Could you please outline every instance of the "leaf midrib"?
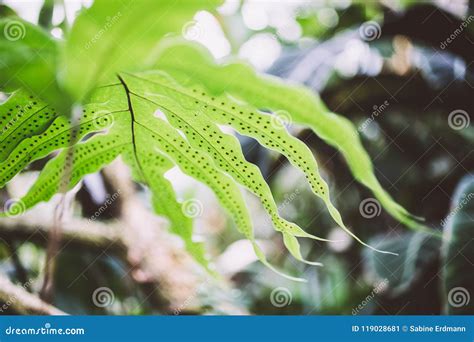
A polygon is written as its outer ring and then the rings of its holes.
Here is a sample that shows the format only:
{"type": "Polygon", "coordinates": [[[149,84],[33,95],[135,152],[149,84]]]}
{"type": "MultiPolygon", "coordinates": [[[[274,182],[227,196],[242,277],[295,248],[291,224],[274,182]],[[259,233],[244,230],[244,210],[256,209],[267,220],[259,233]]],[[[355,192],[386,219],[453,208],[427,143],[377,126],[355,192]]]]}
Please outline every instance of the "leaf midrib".
{"type": "Polygon", "coordinates": [[[128,110],[130,113],[131,118],[130,122],[131,128],[131,135],[133,151],[134,158],[137,164],[138,169],[142,179],[147,180],[145,173],[138,156],[136,141],[135,134],[135,123],[137,122],[135,119],[135,115],[132,103],[130,94],[131,92],[126,83],[120,75],[117,76],[124,89],[127,98],[128,110]]]}
{"type": "MultiPolygon", "coordinates": [[[[125,73],[128,75],[143,81],[153,83],[168,89],[172,91],[177,92],[191,99],[196,100],[196,98],[189,94],[183,91],[178,88],[174,88],[164,84],[156,82],[156,81],[144,78],[131,73],[125,73]]],[[[232,116],[241,122],[244,122],[242,118],[227,109],[213,103],[212,103],[205,99],[197,99],[200,101],[211,107],[221,110],[227,114],[232,116]]],[[[274,138],[269,135],[265,130],[261,130],[260,128],[253,125],[251,121],[247,121],[246,124],[249,126],[265,135],[267,139],[273,140],[274,138]]],[[[280,149],[286,154],[292,154],[290,150],[289,150],[283,145],[279,145],[271,149],[280,149]]],[[[263,115],[266,114],[257,110],[259,114],[263,115]]],[[[236,128],[237,132],[241,128],[236,128]]],[[[241,131],[240,131],[242,134],[247,135],[241,131]]],[[[287,156],[287,158],[291,163],[291,161],[287,156]]],[[[265,146],[267,144],[261,143],[265,146]]]]}

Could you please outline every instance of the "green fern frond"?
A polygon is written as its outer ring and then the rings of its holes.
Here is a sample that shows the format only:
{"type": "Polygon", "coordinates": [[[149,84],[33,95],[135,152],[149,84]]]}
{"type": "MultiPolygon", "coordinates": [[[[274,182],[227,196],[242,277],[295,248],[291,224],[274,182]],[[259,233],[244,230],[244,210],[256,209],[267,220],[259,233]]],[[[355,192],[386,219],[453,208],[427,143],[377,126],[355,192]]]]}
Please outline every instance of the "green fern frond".
{"type": "Polygon", "coordinates": [[[2,187],[31,162],[44,157],[58,149],[69,146],[73,133],[79,139],[89,133],[106,128],[108,124],[113,118],[127,114],[127,106],[123,99],[123,90],[117,87],[101,87],[90,101],[97,101],[84,106],[81,122],[73,127],[71,119],[61,115],[57,115],[55,110],[45,105],[39,100],[32,101],[43,110],[37,111],[28,108],[31,99],[16,93],[5,103],[0,108],[0,112],[7,128],[11,122],[12,128],[6,129],[0,138],[5,148],[2,152],[2,160],[0,164],[0,186],[2,187]],[[18,116],[25,119],[16,120],[18,116]],[[18,101],[26,100],[25,104],[18,101]],[[27,108],[26,112],[23,108],[27,108]]]}
{"type": "MultiPolygon", "coordinates": [[[[21,200],[25,210],[28,210],[40,202],[49,200],[62,189],[72,189],[85,175],[99,171],[104,166],[110,163],[122,153],[126,151],[129,146],[130,142],[123,133],[124,126],[117,125],[106,134],[99,134],[82,143],[74,144],[72,158],[69,158],[69,148],[65,149],[47,163],[36,181],[21,200]],[[63,177],[68,166],[72,170],[68,184],[63,183],[68,181],[63,177]]],[[[9,212],[0,214],[2,216],[9,214],[9,212]]]]}
{"type": "MultiPolygon", "coordinates": [[[[206,115],[204,111],[182,106],[183,102],[178,103],[170,98],[162,95],[167,92],[160,92],[160,88],[153,84],[145,84],[135,77],[125,77],[131,93],[153,104],[154,108],[160,108],[172,126],[182,132],[193,147],[206,154],[211,158],[215,166],[232,177],[238,183],[248,189],[259,198],[263,206],[271,218],[276,229],[283,233],[287,232],[298,236],[309,237],[320,240],[325,240],[303,232],[298,226],[280,217],[274,200],[269,187],[257,166],[246,161],[241,150],[240,145],[235,137],[222,132],[214,122],[206,115]]],[[[294,248],[295,244],[289,250],[297,259],[307,263],[314,264],[303,259],[299,250],[294,248]]],[[[179,89],[178,85],[164,75],[159,75],[163,77],[163,82],[168,82],[179,89]]]]}
{"type": "MultiPolygon", "coordinates": [[[[214,193],[223,207],[227,210],[239,230],[252,244],[260,261],[270,267],[275,271],[282,274],[270,266],[256,242],[249,214],[241,193],[237,185],[233,179],[222,172],[216,167],[209,155],[193,148],[186,140],[182,138],[178,131],[165,121],[160,120],[153,116],[157,108],[152,102],[132,92],[134,88],[129,86],[128,78],[124,76],[123,83],[126,89],[133,120],[137,125],[132,128],[133,134],[144,137],[143,143],[149,145],[151,141],[156,144],[154,148],[167,156],[185,173],[207,185],[214,193]]],[[[295,252],[293,248],[289,251],[296,256],[300,255],[299,251],[295,252]]],[[[296,280],[300,279],[284,275],[285,277],[296,280]]],[[[134,142],[135,149],[139,148],[137,142],[134,142]]],[[[137,165],[141,160],[137,159],[137,165]]]]}
{"type": "MultiPolygon", "coordinates": [[[[91,103],[85,105],[80,122],[75,127],[65,116],[43,115],[48,106],[35,103],[41,110],[29,109],[28,120],[19,120],[17,129],[24,124],[30,130],[15,139],[17,143],[0,166],[2,185],[7,182],[32,161],[44,157],[57,150],[63,148],[61,153],[49,161],[36,182],[22,200],[26,209],[49,199],[62,189],[71,189],[87,174],[97,171],[121,155],[132,170],[135,179],[149,187],[152,192],[154,211],[170,219],[170,230],[182,237],[188,250],[200,264],[207,266],[203,247],[192,240],[192,221],[184,216],[171,186],[163,174],[175,164],[185,173],[210,187],[232,218],[240,232],[251,242],[260,261],[277,272],[268,262],[256,242],[249,213],[238,186],[244,186],[256,195],[271,218],[275,229],[282,233],[285,246],[296,259],[311,264],[319,265],[319,263],[306,261],[301,254],[297,236],[323,240],[306,232],[295,224],[284,219],[280,216],[272,194],[259,169],[254,165],[246,161],[236,137],[221,132],[218,125],[228,125],[243,134],[256,138],[261,144],[286,156],[292,164],[305,173],[314,193],[323,198],[336,222],[346,229],[338,212],[330,201],[328,187],[317,171],[317,165],[309,149],[300,141],[289,134],[285,128],[272,122],[273,117],[250,106],[239,103],[226,96],[210,96],[202,89],[195,87],[188,88],[180,85],[168,75],[158,71],[137,74],[123,73],[116,82],[97,89],[91,96],[91,103]],[[64,188],[63,172],[69,167],[72,172],[69,182],[64,188]],[[156,110],[161,110],[165,118],[155,117],[156,110]],[[28,125],[32,122],[38,122],[41,130],[28,125]],[[72,160],[66,158],[73,147],[72,160]],[[73,131],[77,140],[72,141],[73,131]],[[93,135],[84,141],[79,139],[93,135]]],[[[14,95],[0,107],[7,114],[5,119],[12,119],[14,113],[7,108],[19,106],[28,97],[19,93],[14,95]]],[[[358,241],[362,242],[349,231],[358,241]]]]}
{"type": "Polygon", "coordinates": [[[0,151],[0,163],[5,160],[19,142],[31,136],[41,134],[52,122],[57,115],[55,111],[51,110],[44,102],[36,100],[33,96],[28,95],[25,91],[19,90],[10,96],[6,102],[0,108],[0,126],[2,129],[0,132],[0,144],[2,148],[0,151]]]}
{"type": "Polygon", "coordinates": [[[131,168],[134,179],[138,182],[145,184],[150,190],[152,194],[151,202],[155,213],[169,220],[169,228],[171,232],[181,237],[184,243],[186,249],[194,258],[197,262],[210,271],[203,244],[193,241],[193,219],[183,214],[182,203],[177,202],[176,195],[170,182],[163,175],[175,165],[165,156],[149,145],[149,141],[145,140],[145,136],[137,135],[136,143],[138,147],[136,158],[132,149],[128,149],[127,152],[122,155],[125,161],[131,168]],[[140,164],[136,163],[139,159],[140,164]]]}
{"type": "MultiPolygon", "coordinates": [[[[239,103],[224,95],[214,96],[207,94],[205,90],[195,86],[188,88],[181,86],[159,71],[153,71],[134,75],[128,74],[128,82],[142,88],[145,81],[151,83],[151,87],[159,96],[155,103],[164,102],[160,97],[166,96],[170,99],[177,99],[183,107],[195,112],[194,117],[199,116],[204,119],[222,125],[227,125],[233,128],[241,134],[255,138],[259,143],[268,148],[276,151],[287,157],[291,164],[304,173],[313,192],[323,200],[336,223],[355,239],[369,248],[375,249],[362,241],[345,226],[340,214],[331,202],[327,185],[318,172],[318,167],[317,163],[308,147],[301,141],[291,135],[284,126],[275,122],[274,116],[259,111],[255,108],[245,104],[239,103]],[[130,78],[136,78],[135,83],[130,78]]],[[[265,205],[267,201],[266,196],[262,202],[272,217],[276,228],[282,232],[299,237],[306,237],[321,240],[325,240],[307,233],[299,227],[281,219],[271,207],[265,205]]],[[[220,140],[213,139],[214,145],[225,149],[220,140]]],[[[297,259],[301,260],[299,252],[289,248],[297,259]]],[[[295,247],[299,245],[293,239],[292,243],[287,243],[287,246],[295,247]]],[[[215,135],[208,131],[203,133],[212,139],[215,135]]],[[[262,197],[261,192],[255,188],[257,196],[262,197]]],[[[290,236],[285,241],[290,242],[290,236]]],[[[198,139],[200,144],[203,139],[198,139]]],[[[223,135],[217,135],[218,139],[223,135]]],[[[248,176],[244,170],[244,176],[248,176]]]]}
{"type": "MultiPolygon", "coordinates": [[[[21,199],[26,210],[43,201],[47,201],[56,193],[64,189],[71,189],[87,174],[96,172],[121,155],[133,171],[135,179],[147,185],[152,190],[154,208],[156,212],[170,218],[171,230],[182,237],[188,250],[198,262],[206,266],[203,248],[192,241],[192,221],[183,217],[180,206],[168,182],[163,176],[164,172],[175,164],[184,172],[210,187],[216,195],[224,208],[228,211],[239,230],[250,240],[259,259],[266,265],[281,274],[269,264],[255,239],[249,213],[238,186],[234,179],[218,168],[208,151],[196,149],[189,144],[172,125],[155,117],[153,113],[159,108],[153,101],[137,94],[150,94],[151,90],[138,84],[134,85],[133,92],[125,80],[130,75],[123,75],[119,83],[99,88],[92,97],[93,102],[84,106],[83,116],[77,127],[72,127],[71,122],[63,116],[57,116],[45,130],[36,135],[24,136],[2,164],[2,179],[5,183],[32,161],[46,156],[63,147],[63,151],[49,161],[28,193],[21,199]],[[92,133],[96,134],[69,147],[73,130],[80,137],[86,137],[92,133]],[[69,183],[62,177],[67,167],[72,171],[69,183]],[[72,160],[67,158],[72,147],[72,160]]],[[[297,226],[279,217],[269,187],[265,185],[269,204],[266,208],[273,208],[273,219],[280,227],[286,241],[292,237],[296,242],[287,245],[291,253],[298,259],[307,262],[302,258],[296,238],[291,234],[302,231],[297,226]]],[[[245,161],[243,155],[233,152],[245,165],[255,170],[255,177],[244,181],[245,174],[234,173],[235,178],[239,178],[252,189],[253,180],[266,184],[255,166],[245,161]]],[[[46,126],[50,117],[44,116],[42,111],[34,111],[28,121],[37,121],[46,126]]],[[[168,101],[168,106],[177,110],[180,116],[190,113],[179,106],[178,102],[168,101]]],[[[221,132],[221,140],[231,141],[228,148],[236,147],[237,143],[234,137],[226,136],[221,132]]],[[[206,135],[208,147],[215,142],[211,133],[206,135]]],[[[0,107],[4,109],[13,103],[14,96],[0,107]]],[[[202,128],[214,123],[202,121],[202,128]]],[[[284,275],[294,280],[302,279],[284,275]]]]}
{"type": "Polygon", "coordinates": [[[277,111],[285,111],[290,117],[291,121],[311,128],[317,135],[336,148],[343,154],[355,178],[371,190],[389,214],[409,227],[419,229],[424,228],[418,222],[383,189],[375,176],[370,158],[362,145],[355,127],[350,121],[343,117],[329,111],[317,96],[304,87],[287,84],[274,77],[257,75],[250,66],[240,63],[234,63],[223,65],[216,64],[209,52],[200,45],[178,40],[169,40],[163,43],[163,48],[155,66],[166,71],[183,84],[193,85],[200,84],[206,87],[207,91],[216,95],[227,93],[258,108],[277,111]]]}
{"type": "MultiPolygon", "coordinates": [[[[281,217],[273,195],[259,168],[245,159],[239,142],[235,136],[224,132],[220,126],[227,126],[242,135],[254,138],[263,146],[284,156],[292,166],[304,175],[313,193],[322,199],[335,222],[356,240],[370,248],[346,227],[339,212],[331,201],[328,185],[319,173],[317,162],[312,152],[302,141],[291,135],[276,113],[284,112],[293,122],[308,126],[322,138],[342,152],[356,179],[371,189],[390,214],[411,227],[420,226],[380,185],[374,175],[370,158],[365,151],[353,126],[347,119],[329,112],[319,98],[303,87],[289,85],[278,79],[258,75],[248,66],[237,63],[219,66],[206,51],[196,45],[175,40],[165,40],[164,46],[157,44],[166,34],[179,31],[198,9],[214,7],[218,1],[208,0],[177,5],[169,2],[145,0],[111,2],[104,0],[97,0],[79,15],[64,41],[60,43],[34,25],[24,24],[28,38],[14,44],[0,37],[0,54],[5,57],[0,66],[0,86],[4,92],[18,89],[0,107],[0,145],[0,187],[4,187],[12,178],[38,159],[49,159],[33,185],[22,199],[25,210],[77,185],[85,175],[96,172],[120,156],[130,168],[134,179],[150,189],[154,212],[169,219],[169,229],[182,238],[187,250],[203,267],[208,267],[203,244],[193,241],[193,220],[183,213],[182,206],[164,173],[175,167],[210,188],[242,234],[250,241],[259,260],[276,272],[282,274],[270,264],[256,241],[250,215],[241,191],[241,186],[255,195],[270,218],[275,230],[281,233],[286,247],[295,258],[309,264],[320,264],[305,260],[301,252],[298,237],[327,241],[309,233],[294,223],[281,217]],[[166,14],[167,19],[162,21],[147,15],[149,11],[166,14]],[[23,72],[20,67],[30,60],[23,72]],[[44,84],[45,94],[40,93],[44,84]]],[[[0,19],[0,30],[8,24],[8,19],[0,19]]],[[[7,208],[0,216],[12,214],[7,208]]]]}

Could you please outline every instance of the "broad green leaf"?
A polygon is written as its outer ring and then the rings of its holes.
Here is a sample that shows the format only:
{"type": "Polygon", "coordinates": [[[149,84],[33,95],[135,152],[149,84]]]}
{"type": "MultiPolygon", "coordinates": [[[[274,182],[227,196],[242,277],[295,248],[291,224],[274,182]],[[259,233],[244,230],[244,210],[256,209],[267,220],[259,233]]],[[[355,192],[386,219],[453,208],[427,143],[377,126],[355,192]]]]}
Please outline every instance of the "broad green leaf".
{"type": "Polygon", "coordinates": [[[201,9],[212,8],[216,7],[219,2],[214,0],[192,0],[188,1],[166,0],[122,0],[118,1],[102,0],[96,0],[90,8],[83,11],[76,19],[67,38],[62,56],[60,75],[61,83],[71,95],[75,101],[80,101],[88,94],[93,87],[120,71],[127,70],[142,69],[151,63],[159,40],[168,33],[180,33],[184,25],[192,20],[194,13],[201,9]]]}
{"type": "Polygon", "coordinates": [[[258,75],[247,65],[239,63],[226,64],[221,66],[216,64],[208,52],[200,45],[173,40],[163,43],[162,52],[157,61],[156,66],[167,71],[182,84],[202,84],[213,94],[220,94],[227,93],[258,108],[277,111],[285,111],[291,121],[311,128],[317,135],[336,148],[343,154],[355,178],[370,189],[388,212],[397,219],[412,228],[422,228],[403,207],[396,203],[382,187],[375,176],[370,158],[362,145],[354,125],[345,118],[329,111],[318,97],[306,88],[300,86],[287,84],[277,78],[268,76],[258,75]]]}
{"type": "Polygon", "coordinates": [[[0,89],[3,91],[13,91],[19,88],[25,88],[28,93],[54,104],[58,108],[62,110],[68,108],[69,101],[62,93],[56,81],[56,69],[58,49],[58,44],[54,39],[41,29],[16,17],[12,16],[6,18],[0,19],[0,48],[0,89]]]}

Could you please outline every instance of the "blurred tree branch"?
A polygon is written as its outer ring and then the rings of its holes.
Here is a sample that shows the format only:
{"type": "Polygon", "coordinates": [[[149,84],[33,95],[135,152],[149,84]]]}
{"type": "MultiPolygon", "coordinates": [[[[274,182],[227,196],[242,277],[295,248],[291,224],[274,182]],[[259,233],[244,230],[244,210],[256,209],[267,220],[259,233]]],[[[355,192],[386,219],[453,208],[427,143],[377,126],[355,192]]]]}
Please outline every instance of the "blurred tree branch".
{"type": "MultiPolygon", "coordinates": [[[[179,307],[179,313],[202,311],[202,304],[197,295],[197,288],[206,282],[205,278],[209,277],[180,246],[178,238],[167,233],[165,221],[154,214],[144,206],[143,201],[138,198],[136,186],[131,180],[128,170],[122,163],[116,162],[105,169],[104,174],[107,182],[111,183],[114,189],[120,190],[120,195],[117,200],[120,209],[118,219],[107,223],[88,219],[69,219],[63,223],[60,251],[66,248],[73,248],[93,250],[115,254],[126,262],[130,269],[129,274],[135,282],[141,286],[148,301],[165,312],[174,313],[179,307]]],[[[0,237],[8,241],[32,242],[41,246],[47,246],[48,234],[54,221],[38,223],[34,213],[24,213],[19,217],[0,220],[0,237]]],[[[243,314],[244,310],[225,303],[225,312],[243,314]]]]}
{"type": "Polygon", "coordinates": [[[66,313],[40,299],[35,295],[28,292],[24,287],[14,284],[4,275],[0,274],[0,300],[5,303],[0,308],[1,312],[11,307],[17,312],[21,314],[48,315],[65,315],[66,313]]]}
{"type": "MultiPolygon", "coordinates": [[[[96,249],[104,249],[105,247],[117,251],[124,250],[125,247],[120,240],[120,235],[119,224],[106,224],[84,220],[73,220],[63,225],[62,249],[66,246],[96,249]]],[[[29,241],[42,246],[46,246],[48,233],[50,229],[50,223],[45,223],[39,224],[35,221],[33,216],[24,215],[18,218],[5,218],[0,221],[0,238],[21,241],[29,241]]]]}
{"type": "MultiPolygon", "coordinates": [[[[145,286],[152,300],[156,305],[165,306],[165,310],[172,310],[171,303],[184,303],[197,284],[197,279],[192,277],[192,270],[187,269],[190,265],[191,259],[187,264],[183,259],[185,257],[183,252],[174,247],[174,243],[166,242],[166,237],[156,232],[156,228],[150,231],[140,233],[138,226],[143,223],[139,222],[132,226],[119,222],[107,224],[88,220],[75,219],[64,223],[62,227],[62,238],[59,252],[66,248],[73,248],[106,251],[107,253],[116,254],[127,262],[131,270],[130,274],[135,281],[145,286]]],[[[0,238],[7,240],[24,241],[29,241],[42,246],[47,246],[48,234],[53,223],[36,224],[34,216],[24,215],[22,217],[5,219],[0,220],[0,238]]],[[[146,225],[144,229],[150,229],[146,225]]]]}

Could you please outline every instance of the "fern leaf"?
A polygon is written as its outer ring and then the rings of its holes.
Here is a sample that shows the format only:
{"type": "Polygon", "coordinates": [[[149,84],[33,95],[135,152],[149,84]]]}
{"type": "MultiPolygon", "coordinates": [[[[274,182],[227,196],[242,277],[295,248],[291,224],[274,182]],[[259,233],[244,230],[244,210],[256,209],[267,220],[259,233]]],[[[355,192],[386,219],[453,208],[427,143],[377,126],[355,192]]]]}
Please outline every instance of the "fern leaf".
{"type": "MultiPolygon", "coordinates": [[[[135,95],[153,104],[154,108],[161,108],[171,124],[183,133],[193,147],[207,154],[213,161],[215,166],[224,172],[228,173],[234,180],[254,193],[260,200],[264,208],[270,216],[276,230],[285,233],[294,234],[301,237],[308,237],[320,240],[326,240],[306,233],[293,223],[287,221],[279,216],[277,207],[269,187],[257,166],[246,161],[237,140],[233,136],[225,134],[205,115],[197,111],[184,108],[180,104],[168,97],[161,95],[159,87],[154,94],[150,86],[154,83],[145,83],[137,78],[124,76],[131,92],[135,95]]],[[[299,261],[308,262],[301,257],[299,249],[294,248],[298,245],[294,242],[289,250],[299,261]]],[[[165,76],[163,82],[174,83],[165,76]]]]}
{"type": "Polygon", "coordinates": [[[355,178],[361,183],[370,189],[388,212],[399,221],[412,228],[423,228],[418,222],[383,189],[375,176],[370,158],[363,147],[356,130],[352,123],[345,118],[329,111],[318,97],[304,87],[289,85],[274,77],[256,75],[251,68],[244,64],[235,63],[222,66],[218,66],[210,55],[202,46],[177,41],[167,43],[155,66],[165,70],[182,83],[189,84],[199,83],[204,85],[208,91],[214,94],[228,93],[259,108],[287,111],[293,122],[309,127],[319,136],[342,153],[346,160],[355,178]]]}
{"type": "Polygon", "coordinates": [[[163,175],[175,165],[165,156],[157,151],[150,142],[145,135],[137,135],[136,143],[139,148],[137,150],[136,159],[132,149],[123,155],[125,161],[131,167],[135,180],[144,184],[149,188],[152,193],[152,203],[154,211],[158,214],[168,219],[170,224],[169,228],[171,232],[179,236],[183,241],[186,249],[193,258],[206,269],[211,272],[205,253],[203,244],[193,241],[193,220],[183,213],[182,206],[176,199],[176,195],[170,183],[163,175]]]}
{"type": "MultiPolygon", "coordinates": [[[[125,94],[123,88],[111,86],[102,88],[94,94],[94,101],[100,101],[87,105],[82,118],[79,131],[81,136],[101,128],[111,128],[107,135],[98,135],[84,143],[75,145],[72,155],[74,160],[72,168],[73,172],[68,189],[72,188],[86,174],[98,171],[102,166],[109,163],[122,153],[126,156],[131,154],[130,144],[131,138],[129,128],[130,124],[128,110],[120,110],[116,108],[124,108],[125,102],[113,101],[116,96],[125,94]],[[117,120],[112,119],[114,114],[127,114],[124,118],[117,120]],[[104,110],[105,107],[117,109],[113,114],[104,110]]],[[[53,150],[67,146],[68,142],[60,137],[70,135],[72,131],[69,120],[61,116],[50,130],[42,134],[38,130],[38,125],[47,125],[52,118],[56,117],[55,113],[42,103],[37,103],[37,99],[22,92],[17,92],[9,98],[6,104],[0,108],[5,111],[9,116],[1,116],[6,120],[13,120],[6,131],[10,136],[0,138],[5,145],[4,153],[12,149],[18,141],[23,141],[18,152],[13,156],[13,160],[24,160],[15,169],[22,168],[32,160],[40,158],[53,150]],[[57,134],[50,144],[43,141],[50,141],[52,133],[57,134]],[[11,136],[18,129],[22,134],[11,136]],[[29,139],[35,133],[40,133],[39,136],[29,139]],[[40,149],[46,143],[49,149],[40,149]],[[32,147],[25,152],[23,146],[32,147]],[[26,154],[32,157],[21,158],[26,154]],[[59,133],[57,127],[63,126],[59,133]],[[14,112],[11,108],[19,112],[14,112]],[[35,152],[39,150],[43,153],[35,152]]],[[[168,217],[173,223],[171,230],[182,237],[190,254],[203,266],[207,267],[202,246],[192,241],[192,220],[183,215],[179,203],[175,209],[171,200],[174,196],[169,184],[162,175],[169,163],[163,165],[164,158],[154,153],[155,159],[143,158],[142,164],[146,159],[150,161],[145,170],[150,181],[146,183],[154,193],[153,203],[155,211],[168,217]],[[159,193],[166,200],[158,201],[155,193],[159,193]]],[[[61,189],[60,184],[68,152],[66,149],[58,156],[49,162],[34,185],[22,200],[22,205],[26,211],[39,202],[48,200],[61,189]]],[[[147,141],[140,141],[140,146],[148,146],[147,141]]]]}
{"type": "MultiPolygon", "coordinates": [[[[131,93],[126,83],[121,79],[122,84],[99,89],[98,94],[92,98],[96,100],[111,96],[106,104],[120,109],[108,128],[88,139],[73,146],[72,160],[68,161],[69,148],[64,149],[60,154],[48,162],[35,183],[22,199],[25,210],[30,208],[41,201],[47,201],[61,189],[69,189],[78,183],[84,175],[97,171],[120,155],[124,156],[126,161],[133,169],[135,178],[149,186],[154,194],[154,209],[160,214],[166,215],[172,223],[171,230],[183,238],[189,251],[201,264],[206,264],[202,247],[192,241],[192,229],[189,220],[182,220],[178,203],[172,201],[175,197],[167,181],[163,178],[162,173],[171,166],[169,159],[186,173],[210,187],[216,195],[222,205],[230,214],[239,230],[250,240],[259,259],[276,272],[281,273],[268,263],[261,249],[256,243],[248,210],[238,187],[234,180],[219,170],[208,155],[190,146],[173,127],[166,122],[155,118],[153,114],[157,107],[151,102],[131,93]],[[65,181],[62,176],[67,166],[72,170],[69,183],[64,187],[61,182],[65,181]],[[124,111],[123,106],[126,101],[128,108],[124,111]],[[119,96],[121,100],[114,100],[113,96],[119,96]],[[109,92],[104,95],[104,88],[109,92]]],[[[20,169],[34,159],[47,155],[50,150],[56,150],[67,146],[73,128],[65,117],[59,116],[45,132],[37,136],[26,137],[11,154],[6,161],[12,164],[6,165],[11,174],[17,174],[16,169],[20,169]],[[17,156],[18,152],[27,156],[22,163],[9,159],[17,156]],[[29,152],[23,153],[23,146],[30,148],[29,152]],[[58,128],[57,120],[62,120],[61,129],[58,128]],[[61,131],[55,136],[50,132],[61,131]],[[49,148],[42,150],[45,144],[49,148]]],[[[101,113],[107,105],[102,102],[95,102],[83,107],[87,109],[77,131],[82,135],[97,131],[97,127],[90,123],[103,117],[94,117],[94,113],[101,113]]],[[[302,260],[299,249],[295,251],[295,245],[290,245],[292,254],[302,260]]],[[[302,279],[284,275],[293,280],[302,279]]],[[[108,110],[104,115],[111,115],[108,110]]],[[[12,214],[8,212],[1,215],[12,214]]]]}
{"type": "MultiPolygon", "coordinates": [[[[26,32],[26,38],[14,43],[6,34],[12,18],[0,19],[0,28],[5,34],[0,39],[0,86],[4,92],[22,88],[0,105],[0,188],[34,161],[43,158],[50,159],[22,200],[26,209],[76,185],[87,174],[96,172],[121,155],[132,171],[133,178],[150,189],[155,212],[168,218],[171,231],[182,238],[188,251],[202,266],[207,267],[203,245],[193,241],[193,221],[184,215],[171,185],[163,174],[175,165],[185,173],[206,185],[212,190],[239,230],[251,243],[260,261],[280,274],[268,261],[256,241],[249,212],[240,190],[243,186],[256,196],[271,219],[275,229],[282,234],[285,246],[296,259],[311,264],[320,264],[304,260],[297,238],[303,237],[322,240],[281,217],[269,186],[265,181],[258,167],[247,161],[235,136],[223,132],[219,126],[229,126],[241,134],[256,139],[260,144],[285,156],[295,168],[304,174],[314,194],[323,200],[332,218],[355,239],[371,249],[346,227],[339,212],[331,201],[328,186],[318,171],[318,164],[311,151],[303,142],[292,136],[274,113],[285,110],[293,122],[308,126],[322,138],[342,152],[357,180],[371,189],[390,214],[411,227],[421,227],[410,214],[393,200],[376,179],[369,156],[365,151],[353,126],[347,119],[329,112],[319,98],[303,87],[291,86],[277,79],[257,75],[246,65],[237,63],[220,66],[203,50],[192,44],[166,40],[164,45],[156,45],[167,33],[179,31],[197,10],[216,6],[219,0],[190,1],[180,4],[159,0],[126,0],[114,2],[97,0],[77,17],[65,41],[60,43],[36,26],[14,19],[26,32]],[[65,113],[76,113],[81,109],[80,120],[69,118],[65,113]],[[157,70],[135,73],[156,63],[157,70]],[[149,16],[149,12],[161,13],[167,20],[149,16]],[[163,112],[155,116],[157,109],[163,112]]],[[[1,216],[10,215],[13,211],[8,209],[1,216]]],[[[283,275],[296,281],[301,279],[283,275]]]]}
{"type": "MultiPolygon", "coordinates": [[[[45,157],[50,153],[58,149],[69,145],[73,132],[78,139],[86,135],[86,134],[106,128],[116,117],[128,115],[126,104],[119,94],[123,94],[123,89],[116,87],[106,87],[100,89],[92,100],[98,101],[108,99],[102,102],[95,102],[84,106],[81,121],[77,126],[73,127],[70,119],[63,116],[56,116],[53,121],[54,110],[50,109],[35,112],[24,120],[17,130],[30,131],[38,125],[45,127],[52,120],[52,122],[44,132],[36,135],[14,135],[18,138],[5,144],[5,154],[9,154],[0,164],[0,186],[4,186],[7,182],[28,165],[32,161],[45,157]],[[115,97],[114,92],[119,92],[115,97]],[[113,96],[109,100],[108,96],[113,96]]],[[[0,107],[8,110],[10,101],[8,101],[0,107]]],[[[5,137],[11,137],[8,133],[13,130],[10,129],[5,132],[5,137]]],[[[16,114],[12,111],[11,117],[16,114]]],[[[18,103],[16,106],[22,107],[18,103]]]]}
{"type": "MultiPolygon", "coordinates": [[[[129,140],[121,133],[123,133],[118,124],[110,133],[104,135],[100,134],[93,137],[85,142],[76,144],[73,148],[72,160],[68,158],[70,148],[65,149],[58,155],[49,161],[41,172],[38,178],[25,196],[21,198],[22,205],[26,211],[40,202],[50,200],[52,196],[59,192],[65,179],[63,176],[68,163],[72,163],[72,172],[66,188],[69,189],[73,188],[85,175],[99,171],[105,165],[110,163],[126,149],[129,145],[129,140]]],[[[0,213],[0,216],[13,215],[9,211],[0,213]]]]}
{"type": "Polygon", "coordinates": [[[5,103],[0,106],[0,126],[2,129],[0,132],[0,144],[2,148],[0,152],[0,162],[4,161],[19,142],[31,136],[41,134],[52,122],[57,115],[55,111],[50,109],[46,104],[23,91],[19,90],[10,96],[5,103]]]}
{"type": "MultiPolygon", "coordinates": [[[[314,193],[323,199],[331,216],[345,231],[363,245],[376,250],[361,240],[346,227],[339,212],[330,201],[328,186],[319,174],[317,163],[308,147],[302,142],[288,133],[284,125],[275,124],[273,115],[260,112],[251,106],[239,103],[225,96],[211,96],[204,90],[196,86],[189,88],[182,87],[173,82],[169,82],[169,78],[163,76],[162,72],[156,71],[132,75],[128,75],[142,81],[151,82],[156,90],[161,94],[170,98],[178,99],[183,106],[196,111],[200,111],[211,119],[214,123],[231,126],[240,133],[254,138],[266,147],[276,151],[287,157],[291,164],[304,173],[314,193]]],[[[319,239],[307,233],[297,226],[289,224],[283,226],[283,231],[295,236],[319,239]]],[[[293,242],[290,246],[297,246],[293,242]]]]}
{"type": "Polygon", "coordinates": [[[137,136],[143,136],[146,141],[154,141],[160,152],[169,157],[185,173],[200,181],[210,187],[219,200],[221,204],[228,212],[232,218],[240,232],[251,242],[260,261],[280,274],[290,279],[302,281],[301,279],[289,276],[278,271],[269,264],[264,255],[256,243],[252,225],[248,211],[239,189],[233,180],[218,170],[213,164],[209,157],[195,149],[187,143],[173,127],[163,120],[157,120],[153,115],[157,108],[149,102],[129,92],[128,86],[126,86],[134,119],[137,125],[133,128],[134,132],[137,136]]]}

